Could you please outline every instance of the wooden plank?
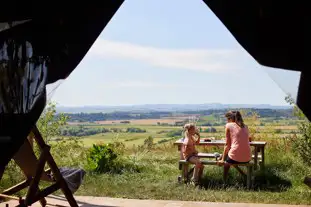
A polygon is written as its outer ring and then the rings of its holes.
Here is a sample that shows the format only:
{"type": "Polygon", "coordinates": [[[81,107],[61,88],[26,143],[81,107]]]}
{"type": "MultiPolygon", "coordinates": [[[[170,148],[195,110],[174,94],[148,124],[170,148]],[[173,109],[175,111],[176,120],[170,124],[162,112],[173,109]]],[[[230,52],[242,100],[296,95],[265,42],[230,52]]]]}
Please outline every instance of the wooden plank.
{"type": "MultiPolygon", "coordinates": [[[[208,142],[206,142],[202,140],[198,145],[209,146],[224,146],[225,144],[225,140],[212,140],[208,142]]],[[[249,145],[254,146],[264,146],[268,143],[264,141],[253,141],[249,143],[251,144],[249,145]]],[[[179,140],[175,142],[174,141],[174,145],[177,145],[178,146],[183,144],[183,142],[181,139],[179,140]]]]}
{"type": "MultiPolygon", "coordinates": [[[[246,182],[247,180],[247,187],[249,190],[252,186],[252,176],[253,172],[254,162],[250,161],[252,162],[247,163],[233,164],[231,164],[231,166],[236,168],[244,177],[245,175],[245,174],[239,167],[239,166],[243,166],[247,167],[246,182]]],[[[186,177],[184,177],[188,174],[185,174],[185,170],[186,168],[188,173],[188,168],[190,163],[185,160],[180,160],[179,163],[180,164],[182,165],[182,176],[181,174],[182,179],[181,180],[185,181],[186,177]]],[[[207,160],[203,160],[200,162],[204,165],[217,165],[218,163],[217,161],[207,160]]]]}
{"type": "Polygon", "coordinates": [[[198,153],[198,157],[201,158],[216,158],[216,155],[213,153],[198,153]]]}
{"type": "MultiPolygon", "coordinates": [[[[218,162],[213,160],[202,160],[201,163],[205,165],[217,165],[218,162]]],[[[254,162],[250,162],[248,163],[243,163],[235,164],[231,164],[231,166],[254,166],[254,162]]],[[[182,164],[187,164],[190,163],[185,160],[180,160],[179,163],[182,164]]]]}
{"type": "MultiPolygon", "coordinates": [[[[216,158],[216,155],[213,153],[198,153],[198,157],[201,158],[216,158]]],[[[258,155],[259,160],[262,156],[260,155],[258,155]]],[[[255,155],[252,155],[252,159],[254,159],[255,155]]]]}
{"type": "Polygon", "coordinates": [[[1,197],[13,200],[20,200],[20,197],[9,195],[4,194],[0,194],[0,198],[1,197]]]}
{"type": "Polygon", "coordinates": [[[31,179],[27,179],[20,183],[7,189],[2,192],[2,194],[11,195],[12,195],[29,186],[31,181],[31,179]]]}

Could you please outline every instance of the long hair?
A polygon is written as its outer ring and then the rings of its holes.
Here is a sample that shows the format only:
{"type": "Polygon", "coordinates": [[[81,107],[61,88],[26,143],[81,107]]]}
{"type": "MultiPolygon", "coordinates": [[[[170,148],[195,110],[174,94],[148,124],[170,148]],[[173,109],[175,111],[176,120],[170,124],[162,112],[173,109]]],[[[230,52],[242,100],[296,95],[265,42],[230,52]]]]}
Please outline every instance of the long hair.
{"type": "Polygon", "coordinates": [[[246,127],[245,126],[244,121],[240,112],[238,111],[236,111],[235,116],[235,123],[241,127],[242,128],[246,127]]]}
{"type": "Polygon", "coordinates": [[[191,123],[188,123],[184,125],[184,133],[185,137],[188,137],[189,133],[188,131],[190,130],[190,129],[195,127],[195,124],[191,123]]]}
{"type": "Polygon", "coordinates": [[[236,123],[236,124],[242,128],[246,127],[245,126],[244,121],[240,112],[238,111],[230,111],[226,113],[225,116],[226,118],[231,120],[236,123]]]}

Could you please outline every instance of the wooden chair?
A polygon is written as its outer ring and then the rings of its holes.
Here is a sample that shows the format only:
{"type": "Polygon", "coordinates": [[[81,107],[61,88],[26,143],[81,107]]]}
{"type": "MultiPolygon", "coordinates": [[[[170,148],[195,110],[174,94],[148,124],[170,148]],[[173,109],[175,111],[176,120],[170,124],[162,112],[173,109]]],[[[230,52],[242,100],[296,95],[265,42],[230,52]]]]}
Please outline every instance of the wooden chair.
{"type": "Polygon", "coordinates": [[[6,198],[19,200],[19,206],[29,206],[38,201],[40,201],[42,206],[46,206],[47,204],[45,197],[60,189],[61,189],[71,207],[79,207],[71,192],[66,182],[60,172],[58,167],[55,162],[50,152],[50,146],[45,143],[41,135],[36,126],[32,129],[33,137],[40,149],[41,153],[38,160],[36,157],[32,147],[27,138],[24,144],[14,156],[13,158],[18,166],[19,166],[25,175],[26,176],[26,180],[8,189],[4,190],[0,196],[6,198]],[[10,195],[12,195],[26,188],[29,187],[25,198],[24,199],[10,195]],[[40,190],[39,185],[40,180],[41,180],[53,183],[44,189],[40,190]],[[47,163],[50,169],[44,171],[45,164],[47,163]]]}

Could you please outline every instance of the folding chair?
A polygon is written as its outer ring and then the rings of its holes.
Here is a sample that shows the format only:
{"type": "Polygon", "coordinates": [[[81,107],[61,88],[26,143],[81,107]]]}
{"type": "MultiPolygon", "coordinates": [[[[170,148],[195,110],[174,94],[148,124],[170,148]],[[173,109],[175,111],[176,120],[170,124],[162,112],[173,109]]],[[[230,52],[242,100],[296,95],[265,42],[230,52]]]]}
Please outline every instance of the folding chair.
{"type": "Polygon", "coordinates": [[[34,138],[40,149],[41,153],[38,160],[35,155],[32,147],[27,138],[24,144],[14,156],[13,158],[18,166],[19,166],[25,175],[26,176],[26,180],[4,191],[0,195],[2,197],[19,200],[19,206],[29,206],[38,201],[40,201],[42,206],[46,206],[47,204],[45,197],[60,189],[61,189],[65,196],[71,207],[79,207],[71,192],[66,182],[61,174],[59,169],[50,153],[50,146],[46,145],[41,135],[36,126],[35,126],[32,131],[34,138]],[[25,199],[17,197],[11,196],[10,195],[14,194],[28,187],[29,186],[25,199]],[[54,183],[42,190],[39,189],[39,184],[40,180],[51,182],[54,183]],[[44,170],[46,162],[49,165],[50,169],[44,170]]]}

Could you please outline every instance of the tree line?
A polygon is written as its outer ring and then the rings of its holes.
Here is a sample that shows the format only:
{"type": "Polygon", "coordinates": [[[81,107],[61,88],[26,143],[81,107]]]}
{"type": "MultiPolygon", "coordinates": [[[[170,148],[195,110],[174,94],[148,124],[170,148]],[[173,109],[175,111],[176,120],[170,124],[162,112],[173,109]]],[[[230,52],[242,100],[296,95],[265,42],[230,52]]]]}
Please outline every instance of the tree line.
{"type": "Polygon", "coordinates": [[[146,130],[144,129],[133,127],[129,127],[124,129],[118,128],[114,128],[94,127],[85,127],[81,125],[79,126],[67,126],[63,127],[60,131],[60,135],[65,136],[73,136],[78,137],[87,136],[104,133],[146,133],[146,130]]]}
{"type": "MultiPolygon", "coordinates": [[[[159,119],[165,117],[173,117],[177,115],[173,112],[164,112],[158,111],[156,112],[143,112],[139,113],[127,112],[122,112],[100,113],[63,113],[62,115],[69,117],[68,120],[70,122],[92,122],[110,120],[126,120],[149,119],[159,119]]],[[[295,118],[293,115],[293,109],[238,109],[248,111],[248,113],[256,112],[260,117],[265,118],[271,118],[275,119],[286,118],[295,118]]],[[[228,109],[219,109],[215,110],[210,110],[194,111],[196,112],[190,111],[185,111],[179,115],[190,115],[194,114],[202,116],[213,115],[217,118],[221,119],[224,115],[228,109]]],[[[236,110],[235,108],[231,110],[236,110]]],[[[56,119],[57,117],[59,115],[56,115],[56,119]]]]}

